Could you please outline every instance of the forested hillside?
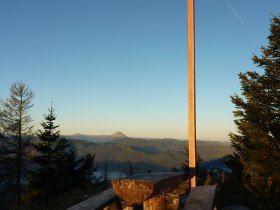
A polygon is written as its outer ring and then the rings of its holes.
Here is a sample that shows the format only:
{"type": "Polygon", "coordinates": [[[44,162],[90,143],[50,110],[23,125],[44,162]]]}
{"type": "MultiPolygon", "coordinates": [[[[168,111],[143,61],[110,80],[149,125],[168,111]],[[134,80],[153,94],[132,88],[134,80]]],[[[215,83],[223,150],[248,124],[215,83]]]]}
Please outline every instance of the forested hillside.
{"type": "MultiPolygon", "coordinates": [[[[130,138],[118,132],[118,135],[115,134],[107,136],[93,136],[79,135],[67,136],[76,148],[79,155],[83,155],[88,153],[95,154],[95,161],[101,169],[107,160],[108,166],[108,170],[121,171],[126,165],[129,160],[132,163],[138,172],[147,172],[148,170],[155,171],[168,171],[172,168],[180,168],[186,157],[186,147],[188,147],[188,142],[186,141],[171,139],[152,139],[130,138]]],[[[210,160],[222,158],[224,156],[232,153],[232,149],[228,143],[224,142],[202,141],[198,141],[197,146],[198,152],[203,162],[209,161],[210,160]]]]}

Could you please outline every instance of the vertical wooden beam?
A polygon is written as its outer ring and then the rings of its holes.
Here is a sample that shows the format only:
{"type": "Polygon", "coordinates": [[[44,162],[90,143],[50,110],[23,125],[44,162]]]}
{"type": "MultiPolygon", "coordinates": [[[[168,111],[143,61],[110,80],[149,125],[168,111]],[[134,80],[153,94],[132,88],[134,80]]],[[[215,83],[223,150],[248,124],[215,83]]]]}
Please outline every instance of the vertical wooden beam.
{"type": "Polygon", "coordinates": [[[188,129],[189,151],[189,170],[191,182],[191,187],[195,187],[196,185],[196,121],[195,98],[195,39],[194,16],[194,0],[187,0],[188,2],[187,7],[188,21],[188,129]]]}

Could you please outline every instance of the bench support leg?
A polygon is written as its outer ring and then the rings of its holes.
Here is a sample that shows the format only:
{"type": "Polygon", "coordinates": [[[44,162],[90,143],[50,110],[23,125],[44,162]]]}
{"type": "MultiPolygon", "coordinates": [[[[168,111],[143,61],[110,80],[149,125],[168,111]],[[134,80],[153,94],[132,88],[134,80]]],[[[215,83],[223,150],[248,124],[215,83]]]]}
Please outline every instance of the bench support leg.
{"type": "Polygon", "coordinates": [[[167,209],[165,207],[165,195],[159,195],[157,196],[145,201],[143,204],[143,209],[146,210],[163,210],[167,209]]]}

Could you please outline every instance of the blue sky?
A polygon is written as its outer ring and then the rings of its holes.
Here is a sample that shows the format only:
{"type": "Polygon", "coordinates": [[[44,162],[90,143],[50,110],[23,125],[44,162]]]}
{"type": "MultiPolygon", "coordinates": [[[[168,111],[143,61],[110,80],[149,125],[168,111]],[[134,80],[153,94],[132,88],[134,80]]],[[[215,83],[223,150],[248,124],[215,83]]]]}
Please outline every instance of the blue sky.
{"type": "MultiPolygon", "coordinates": [[[[151,137],[187,139],[187,59],[186,0],[66,0],[0,0],[0,98],[4,99],[8,96],[11,84],[16,81],[23,81],[36,93],[31,113],[36,130],[53,101],[62,134],[111,134],[119,130],[132,137],[151,137]]],[[[239,93],[240,86],[237,73],[256,69],[251,60],[252,55],[260,53],[260,47],[266,45],[271,14],[279,15],[280,7],[280,0],[196,0],[196,69],[197,109],[197,138],[207,140],[228,140],[228,133],[235,130],[232,113],[234,107],[231,103],[229,96],[234,93],[239,93]]]]}

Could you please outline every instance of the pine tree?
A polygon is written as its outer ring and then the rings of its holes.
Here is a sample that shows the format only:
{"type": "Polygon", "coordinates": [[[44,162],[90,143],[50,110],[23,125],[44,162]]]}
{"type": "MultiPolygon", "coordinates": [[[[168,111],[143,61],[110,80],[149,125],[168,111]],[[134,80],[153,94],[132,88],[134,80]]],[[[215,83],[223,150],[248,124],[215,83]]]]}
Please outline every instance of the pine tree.
{"type": "Polygon", "coordinates": [[[50,190],[53,189],[56,183],[54,182],[56,178],[55,171],[53,167],[54,163],[54,158],[55,152],[54,143],[57,142],[60,136],[59,131],[56,130],[59,126],[54,124],[56,117],[52,105],[48,114],[44,116],[45,121],[42,122],[41,125],[43,128],[43,130],[39,130],[37,134],[39,142],[31,144],[36,152],[36,154],[31,157],[32,160],[39,168],[35,171],[30,172],[28,187],[30,192],[28,196],[31,199],[39,197],[41,198],[48,197],[51,192],[50,190]]]}
{"type": "Polygon", "coordinates": [[[32,103],[33,93],[28,86],[23,83],[17,82],[11,85],[10,92],[10,96],[5,101],[1,100],[0,117],[0,129],[2,133],[1,146],[0,144],[1,156],[1,163],[2,177],[6,186],[9,191],[15,191],[17,199],[17,204],[20,204],[21,200],[22,189],[21,182],[23,178],[23,174],[25,170],[32,132],[31,119],[29,112],[30,108],[34,105],[32,103]]]}
{"type": "Polygon", "coordinates": [[[44,130],[39,130],[37,134],[39,138],[37,143],[33,144],[36,154],[31,157],[38,167],[36,170],[30,172],[30,175],[28,181],[28,192],[25,199],[33,201],[35,200],[46,201],[62,193],[69,192],[76,188],[81,188],[92,183],[93,173],[96,169],[94,166],[94,155],[89,154],[83,157],[77,158],[75,150],[69,141],[60,137],[60,133],[58,129],[59,125],[55,125],[54,122],[57,118],[54,112],[55,111],[51,105],[48,115],[44,115],[44,120],[41,124],[44,130]]]}
{"type": "Polygon", "coordinates": [[[126,166],[123,170],[122,172],[128,177],[131,177],[136,174],[136,170],[132,163],[130,162],[132,161],[127,161],[126,166]]]}
{"type": "Polygon", "coordinates": [[[274,16],[271,21],[270,28],[270,35],[267,37],[269,42],[267,47],[261,47],[262,56],[253,55],[253,61],[258,67],[263,69],[262,74],[255,71],[249,71],[239,74],[241,84],[242,96],[235,95],[231,96],[232,103],[236,106],[234,113],[238,134],[229,133],[235,152],[234,157],[241,163],[242,167],[240,167],[242,176],[243,183],[246,188],[255,198],[258,208],[267,209],[277,209],[280,205],[279,199],[280,197],[280,172],[279,168],[280,164],[280,17],[274,16]]]}
{"type": "MultiPolygon", "coordinates": [[[[186,150],[185,156],[187,157],[183,163],[181,163],[181,167],[186,174],[189,175],[189,150],[186,146],[185,150],[186,150]]],[[[196,160],[197,176],[199,176],[201,172],[201,167],[200,167],[202,160],[202,159],[198,153],[196,156],[196,160]]]]}
{"type": "Polygon", "coordinates": [[[60,126],[58,125],[54,125],[54,121],[56,120],[56,116],[54,113],[53,105],[49,110],[49,114],[48,115],[44,115],[45,121],[44,120],[41,124],[44,130],[43,131],[39,130],[37,134],[38,138],[39,136],[40,141],[37,145],[33,144],[34,149],[42,155],[34,156],[34,161],[41,165],[46,165],[46,167],[50,167],[51,165],[51,157],[53,156],[54,150],[52,146],[52,144],[58,140],[60,136],[60,135],[59,131],[55,130],[60,126]]]}

